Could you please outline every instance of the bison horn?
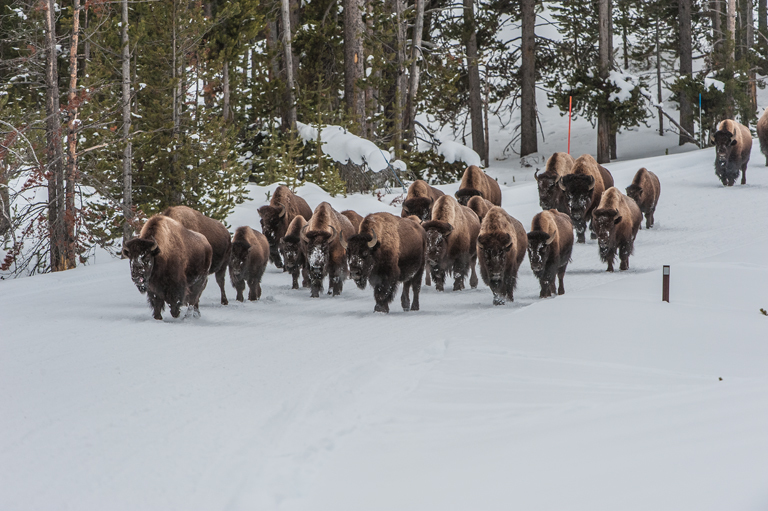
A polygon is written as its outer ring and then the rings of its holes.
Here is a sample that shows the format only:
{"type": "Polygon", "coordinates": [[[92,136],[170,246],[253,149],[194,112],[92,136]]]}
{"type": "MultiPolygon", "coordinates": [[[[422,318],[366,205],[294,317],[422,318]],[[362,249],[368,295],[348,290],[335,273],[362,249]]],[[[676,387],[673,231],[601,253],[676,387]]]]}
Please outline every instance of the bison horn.
{"type": "Polygon", "coordinates": [[[509,242],[505,245],[505,249],[509,249],[512,245],[514,241],[514,239],[511,235],[510,238],[509,242]]]}
{"type": "Polygon", "coordinates": [[[372,238],[371,241],[368,242],[368,247],[371,248],[372,248],[377,244],[378,240],[375,231],[371,230],[371,234],[372,238]]]}
{"type": "Polygon", "coordinates": [[[595,183],[596,181],[594,177],[590,176],[591,180],[591,183],[589,187],[589,190],[593,190],[595,186],[595,183]]]}
{"type": "Polygon", "coordinates": [[[403,213],[407,216],[411,214],[410,213],[409,208],[404,205],[402,209],[403,213]]]}
{"type": "Polygon", "coordinates": [[[158,249],[158,245],[156,241],[156,240],[153,239],[153,245],[151,246],[149,251],[152,252],[153,252],[158,249]]]}
{"type": "Polygon", "coordinates": [[[339,235],[339,241],[342,247],[347,251],[348,245],[344,237],[343,232],[339,235]]]}
{"type": "Polygon", "coordinates": [[[284,205],[280,204],[280,210],[279,217],[281,217],[285,216],[286,212],[286,209],[284,205]]]}
{"type": "Polygon", "coordinates": [[[545,241],[545,245],[549,245],[554,241],[555,237],[551,235],[550,235],[548,239],[545,241]]]}
{"type": "Polygon", "coordinates": [[[476,242],[479,249],[484,249],[484,246],[478,238],[476,242]]]}
{"type": "Polygon", "coordinates": [[[566,189],[561,179],[559,178],[558,177],[557,183],[560,189],[564,191],[566,190],[566,189]]]}
{"type": "Polygon", "coordinates": [[[331,228],[332,232],[332,234],[331,239],[332,239],[336,238],[339,234],[339,232],[332,226],[328,226],[331,228]]]}
{"type": "Polygon", "coordinates": [[[308,241],[308,239],[306,235],[306,231],[308,227],[308,224],[301,229],[300,234],[300,238],[303,242],[307,243],[308,241]]]}
{"type": "Polygon", "coordinates": [[[540,170],[540,169],[537,168],[534,174],[534,177],[537,181],[538,179],[538,174],[540,170]]]}

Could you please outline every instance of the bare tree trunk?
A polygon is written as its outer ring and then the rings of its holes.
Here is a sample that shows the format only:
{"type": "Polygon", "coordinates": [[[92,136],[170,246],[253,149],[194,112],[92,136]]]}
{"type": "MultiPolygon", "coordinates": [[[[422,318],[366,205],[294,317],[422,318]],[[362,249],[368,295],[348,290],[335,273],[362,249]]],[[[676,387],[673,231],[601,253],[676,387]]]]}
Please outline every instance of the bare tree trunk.
{"type": "Polygon", "coordinates": [[[520,155],[525,156],[538,151],[537,144],[535,70],[536,65],[535,56],[535,24],[536,20],[535,5],[535,0],[523,0],[521,4],[522,24],[522,35],[521,48],[522,52],[521,73],[521,148],[520,155]]]}
{"type": "Polygon", "coordinates": [[[395,17],[396,23],[396,56],[397,62],[395,100],[395,106],[394,111],[395,115],[394,144],[395,154],[399,157],[402,152],[405,125],[404,122],[405,101],[407,94],[407,77],[405,72],[406,64],[406,21],[403,14],[404,9],[403,0],[392,0],[394,4],[395,17]]]}
{"type": "Polygon", "coordinates": [[[662,91],[661,64],[660,43],[659,22],[659,18],[657,13],[655,28],[656,61],[657,92],[657,104],[660,105],[658,108],[659,128],[660,137],[664,135],[664,125],[663,110],[661,106],[663,100],[662,91]]]}
{"type": "Polygon", "coordinates": [[[736,22],[736,0],[727,0],[727,24],[730,58],[731,63],[735,61],[735,51],[736,43],[735,45],[736,22]]]}
{"type": "Polygon", "coordinates": [[[363,7],[362,0],[344,0],[344,47],[345,61],[344,65],[345,71],[345,99],[347,110],[358,127],[361,134],[367,134],[365,103],[365,92],[360,86],[359,81],[363,79],[364,69],[364,53],[362,36],[364,32],[363,17],[363,7]]]}
{"type": "MultiPolygon", "coordinates": [[[[691,78],[693,68],[692,61],[692,37],[691,0],[678,0],[680,70],[680,76],[684,78],[691,78]]],[[[678,98],[680,106],[680,125],[684,127],[688,132],[694,132],[693,108],[691,102],[687,96],[681,91],[678,98]]],[[[691,141],[687,137],[681,133],[679,137],[679,146],[691,141]]]]}
{"type": "Polygon", "coordinates": [[[225,121],[229,121],[231,116],[230,115],[230,91],[229,68],[229,62],[225,59],[222,72],[223,78],[223,105],[222,103],[223,111],[223,117],[225,121]]]}
{"type": "MultiPolygon", "coordinates": [[[[601,79],[606,80],[609,76],[611,61],[611,30],[610,32],[612,10],[611,5],[611,0],[599,0],[599,10],[598,14],[599,28],[599,75],[601,79]]],[[[610,162],[610,138],[611,128],[609,116],[605,107],[598,107],[597,159],[598,163],[606,163],[610,162]]]]}
{"type": "MultiPolygon", "coordinates": [[[[745,40],[746,45],[745,54],[755,47],[754,32],[754,13],[752,0],[745,1],[745,40]]],[[[751,111],[749,116],[741,123],[748,127],[757,109],[756,84],[756,68],[750,65],[748,88],[748,93],[750,100],[751,111]]]]}
{"type": "Polygon", "coordinates": [[[181,113],[181,108],[180,104],[182,99],[181,88],[182,81],[181,74],[181,57],[179,53],[178,32],[178,22],[179,16],[176,8],[177,4],[174,2],[172,29],[172,74],[174,87],[173,88],[173,123],[172,172],[171,201],[173,206],[181,204],[182,198],[182,171],[178,159],[178,150],[180,135],[181,113]]]}
{"type": "Polygon", "coordinates": [[[466,52],[469,87],[469,106],[471,122],[473,149],[481,156],[485,154],[485,141],[483,123],[482,95],[479,71],[479,61],[477,39],[474,17],[474,0],[463,0],[464,10],[464,20],[466,39],[466,52]]]}
{"type": "Polygon", "coordinates": [[[75,247],[76,242],[75,227],[76,214],[75,207],[75,185],[78,175],[77,150],[77,130],[79,109],[77,95],[78,53],[80,22],[80,0],[73,0],[73,25],[70,48],[69,63],[69,84],[67,109],[69,118],[67,132],[67,155],[66,178],[65,207],[65,217],[66,245],[64,257],[65,269],[75,268],[76,264],[75,247]]]}
{"type": "MultiPolygon", "coordinates": [[[[722,47],[722,39],[723,35],[722,28],[722,11],[721,0],[710,0],[710,7],[712,18],[713,42],[714,40],[713,49],[716,54],[722,47]]],[[[712,65],[717,65],[714,61],[712,65]]]]}
{"type": "Polygon", "coordinates": [[[420,76],[420,68],[419,63],[424,23],[424,8],[425,0],[415,0],[416,16],[414,30],[413,28],[411,55],[411,67],[406,112],[406,120],[407,126],[406,135],[406,139],[410,145],[414,145],[415,134],[416,100],[418,91],[420,76]]]}
{"type": "MultiPolygon", "coordinates": [[[[763,55],[768,55],[768,0],[758,0],[758,47],[763,55]]],[[[761,70],[761,74],[766,74],[768,71],[768,66],[764,66],[761,70]]]]}
{"type": "Polygon", "coordinates": [[[295,129],[297,119],[295,93],[293,60],[290,11],[290,0],[281,0],[281,18],[283,26],[283,42],[286,76],[287,100],[288,104],[287,119],[287,128],[291,130],[295,129]]]}
{"type": "Polygon", "coordinates": [[[133,220],[132,201],[132,142],[130,136],[132,122],[131,117],[131,106],[130,53],[128,33],[128,0],[122,0],[122,32],[121,36],[122,50],[122,118],[123,122],[122,131],[124,145],[122,166],[123,174],[123,245],[133,237],[132,220],[133,220]]]}

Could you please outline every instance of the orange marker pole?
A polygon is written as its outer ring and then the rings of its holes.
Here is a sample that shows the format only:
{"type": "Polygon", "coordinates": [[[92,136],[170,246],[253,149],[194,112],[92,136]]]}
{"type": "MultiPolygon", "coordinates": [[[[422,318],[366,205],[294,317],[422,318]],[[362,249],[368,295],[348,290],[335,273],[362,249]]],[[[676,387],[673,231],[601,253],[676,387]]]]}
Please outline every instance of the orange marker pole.
{"type": "Polygon", "coordinates": [[[572,105],[572,96],[569,96],[569,118],[568,139],[568,154],[570,154],[570,147],[571,129],[571,125],[572,105]]]}

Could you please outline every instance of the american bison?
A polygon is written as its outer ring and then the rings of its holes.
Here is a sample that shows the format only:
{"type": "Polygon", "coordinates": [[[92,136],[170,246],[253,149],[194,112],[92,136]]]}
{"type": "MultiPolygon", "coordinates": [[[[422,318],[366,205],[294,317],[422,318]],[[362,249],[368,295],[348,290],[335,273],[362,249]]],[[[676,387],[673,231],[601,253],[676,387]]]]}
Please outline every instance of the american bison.
{"type": "Polygon", "coordinates": [[[568,212],[568,206],[566,198],[563,191],[558,185],[559,180],[565,175],[571,172],[574,163],[574,159],[570,154],[563,152],[556,152],[547,160],[545,172],[539,174],[538,168],[534,174],[538,188],[540,205],[543,210],[554,209],[567,214],[568,212]]]}
{"type": "Polygon", "coordinates": [[[653,228],[654,220],[654,214],[660,195],[660,183],[658,177],[653,173],[644,168],[640,168],[637,172],[634,177],[631,185],[626,188],[626,192],[627,196],[634,200],[644,215],[646,220],[646,228],[653,228]]]}
{"type": "Polygon", "coordinates": [[[200,317],[199,299],[206,285],[213,252],[210,244],[203,235],[188,229],[170,217],[156,214],[146,222],[141,230],[139,237],[129,240],[123,248],[123,255],[130,260],[131,279],[142,294],[147,294],[149,303],[153,310],[153,319],[162,320],[161,313],[168,302],[173,318],[179,318],[181,305],[188,305],[186,316],[200,317]]]}
{"type": "Polygon", "coordinates": [[[406,198],[403,202],[401,216],[406,217],[412,215],[417,216],[422,222],[431,220],[431,210],[434,203],[438,198],[444,195],[443,192],[429,185],[426,181],[420,180],[416,180],[409,187],[406,198]]]}
{"type": "Polygon", "coordinates": [[[302,273],[302,287],[309,287],[309,283],[306,259],[306,248],[304,243],[301,239],[301,231],[307,223],[303,216],[297,215],[289,225],[285,235],[279,242],[279,247],[284,263],[285,270],[292,275],[292,289],[299,289],[298,280],[299,274],[302,273]]]}
{"type": "Polygon", "coordinates": [[[401,218],[389,213],[382,212],[367,215],[359,227],[359,233],[346,240],[342,237],[341,241],[346,251],[350,275],[360,289],[364,289],[369,282],[373,288],[375,303],[374,312],[389,313],[389,303],[393,301],[399,281],[403,283],[401,298],[401,304],[404,311],[419,310],[419,294],[425,265],[426,233],[419,223],[408,218],[401,218]],[[409,299],[410,289],[413,289],[413,302],[409,299]]]}
{"type": "Polygon", "coordinates": [[[469,199],[467,206],[475,212],[481,222],[487,213],[494,205],[494,204],[487,200],[479,196],[474,196],[469,199]]]}
{"type": "Polygon", "coordinates": [[[249,290],[248,300],[252,301],[257,300],[261,297],[261,279],[267,266],[269,255],[269,245],[265,236],[261,233],[247,226],[241,226],[235,230],[232,243],[232,254],[229,264],[230,277],[233,286],[237,292],[236,301],[244,302],[243,292],[247,282],[249,290]]]}
{"type": "Polygon", "coordinates": [[[363,217],[356,212],[352,210],[345,210],[340,213],[344,216],[351,222],[356,233],[359,228],[359,226],[363,219],[363,217]]]}
{"type": "Polygon", "coordinates": [[[466,206],[469,199],[474,196],[478,195],[488,200],[496,206],[501,206],[501,191],[497,182],[478,167],[474,165],[470,165],[463,174],[459,189],[454,195],[460,204],[466,206]]]}
{"type": "Polygon", "coordinates": [[[768,109],[767,107],[758,121],[757,126],[757,134],[760,145],[761,153],[765,156],[766,160],[766,166],[768,166],[768,109]]]}
{"type": "Polygon", "coordinates": [[[257,210],[261,218],[261,228],[269,243],[270,249],[270,261],[278,268],[282,268],[283,264],[279,252],[279,241],[284,236],[290,223],[295,217],[300,215],[309,221],[312,214],[312,210],[304,199],[294,194],[287,186],[279,185],[274,192],[269,205],[261,207],[257,210]]]}
{"type": "Polygon", "coordinates": [[[354,228],[349,220],[331,207],[327,202],[322,202],[315,210],[307,225],[303,228],[300,236],[306,247],[306,255],[310,280],[311,297],[318,297],[322,289],[325,276],[329,276],[329,289],[328,294],[338,295],[342,292],[343,282],[347,274],[347,264],[344,249],[340,242],[340,234],[346,239],[355,234],[354,228]]]}
{"type": "Polygon", "coordinates": [[[230,234],[226,227],[219,221],[212,219],[193,209],[186,206],[174,206],[166,209],[162,214],[177,221],[187,228],[203,235],[211,245],[213,252],[212,260],[209,273],[214,274],[221,293],[221,305],[227,305],[228,301],[225,290],[226,273],[231,254],[231,243],[230,234]]]}
{"type": "Polygon", "coordinates": [[[427,234],[427,263],[437,291],[443,291],[446,271],[452,273],[454,278],[454,292],[464,289],[464,279],[471,269],[470,286],[475,289],[478,281],[475,268],[477,256],[476,242],[480,227],[480,222],[476,214],[468,208],[459,204],[454,198],[448,195],[444,195],[435,202],[432,213],[432,220],[421,224],[427,234]]]}
{"type": "Polygon", "coordinates": [[[587,224],[592,218],[592,212],[598,205],[605,189],[613,186],[613,179],[609,171],[597,163],[591,155],[585,154],[575,160],[571,173],[563,176],[559,182],[559,186],[565,195],[568,206],[568,213],[576,230],[578,243],[585,243],[585,233],[587,224]]]}
{"type": "Polygon", "coordinates": [[[725,186],[733,186],[741,170],[742,174],[741,185],[746,184],[746,172],[752,148],[752,138],[749,129],[734,120],[727,119],[720,122],[716,132],[711,140],[716,148],[715,170],[717,176],[725,186]]]}
{"type": "Polygon", "coordinates": [[[553,209],[540,212],[533,217],[531,231],[527,234],[529,259],[532,271],[539,281],[541,289],[540,298],[548,297],[556,294],[561,295],[565,293],[563,281],[567,266],[570,261],[574,239],[572,223],[568,215],[553,209]],[[556,290],[555,276],[557,276],[559,285],[556,290]]]}
{"type": "Polygon", "coordinates": [[[603,195],[600,203],[593,213],[596,231],[598,238],[599,254],[602,261],[608,264],[607,271],[614,272],[613,264],[618,248],[620,260],[620,270],[629,270],[629,257],[633,251],[634,241],[642,220],[642,215],[639,208],[634,200],[621,193],[616,187],[610,187],[603,195]]]}
{"type": "Polygon", "coordinates": [[[493,305],[504,305],[507,299],[514,301],[513,292],[515,288],[519,267],[525,257],[528,241],[523,225],[500,207],[495,206],[488,213],[483,220],[476,243],[482,279],[491,289],[494,296],[493,305]]]}

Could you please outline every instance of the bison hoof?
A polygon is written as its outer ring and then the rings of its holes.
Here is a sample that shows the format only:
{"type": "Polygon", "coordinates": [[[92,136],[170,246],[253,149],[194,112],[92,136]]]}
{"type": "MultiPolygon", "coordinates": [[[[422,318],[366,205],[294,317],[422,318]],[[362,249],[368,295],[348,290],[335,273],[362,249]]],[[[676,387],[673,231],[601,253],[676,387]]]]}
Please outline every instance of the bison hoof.
{"type": "Polygon", "coordinates": [[[590,235],[590,239],[593,240],[597,239],[597,234],[595,232],[591,232],[590,235]]]}
{"type": "Polygon", "coordinates": [[[221,303],[223,305],[228,305],[228,303],[229,303],[227,298],[222,298],[221,303]]]}
{"type": "Polygon", "coordinates": [[[379,305],[377,304],[374,309],[374,312],[377,313],[389,313],[389,309],[388,306],[384,305],[385,306],[379,305]]]}
{"type": "Polygon", "coordinates": [[[493,303],[495,306],[504,305],[506,304],[506,301],[504,297],[501,297],[495,296],[493,300],[493,303]]]}
{"type": "Polygon", "coordinates": [[[162,320],[162,316],[160,314],[157,314],[153,315],[153,317],[155,320],[162,320]]]}

